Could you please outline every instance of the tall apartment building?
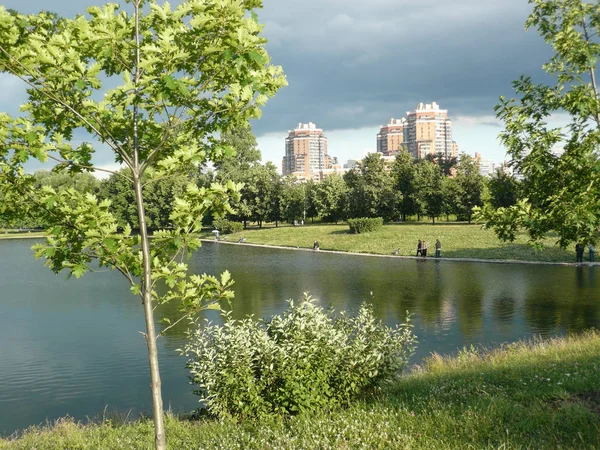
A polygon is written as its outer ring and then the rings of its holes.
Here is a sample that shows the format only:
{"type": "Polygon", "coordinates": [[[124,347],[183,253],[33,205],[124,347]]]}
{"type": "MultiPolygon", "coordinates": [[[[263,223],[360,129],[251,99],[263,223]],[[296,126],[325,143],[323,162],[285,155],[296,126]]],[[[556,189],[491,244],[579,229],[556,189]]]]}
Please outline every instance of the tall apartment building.
{"type": "Polygon", "coordinates": [[[301,179],[307,179],[322,180],[324,171],[332,168],[331,158],[327,153],[327,139],[324,135],[322,129],[317,128],[314,123],[310,122],[306,124],[299,123],[295,129],[288,132],[288,136],[285,140],[285,155],[282,162],[282,171],[283,175],[294,175],[301,179]]]}
{"type": "Polygon", "coordinates": [[[429,154],[442,154],[445,160],[458,155],[458,148],[456,144],[452,139],[452,122],[448,117],[448,111],[440,109],[438,104],[434,102],[430,104],[419,103],[414,111],[407,112],[407,116],[403,131],[404,139],[404,143],[410,154],[418,159],[422,159],[429,154]]]}
{"type": "Polygon", "coordinates": [[[380,127],[380,130],[377,136],[377,152],[381,153],[385,156],[394,156],[401,150],[404,143],[404,129],[406,122],[405,118],[397,119],[391,118],[388,124],[380,127]]]}

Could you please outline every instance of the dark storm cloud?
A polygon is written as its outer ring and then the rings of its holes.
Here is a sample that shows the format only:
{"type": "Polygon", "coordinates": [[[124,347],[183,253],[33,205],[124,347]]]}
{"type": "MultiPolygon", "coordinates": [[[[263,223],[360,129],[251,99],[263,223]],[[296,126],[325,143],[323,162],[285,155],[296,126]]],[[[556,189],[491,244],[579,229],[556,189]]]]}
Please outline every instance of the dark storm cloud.
{"type": "MultiPolygon", "coordinates": [[[[391,117],[400,117],[420,102],[438,102],[442,108],[449,109],[451,116],[491,116],[499,95],[512,96],[511,82],[523,73],[541,77],[541,65],[549,58],[550,50],[533,31],[525,32],[524,23],[531,9],[526,0],[269,0],[264,0],[263,9],[258,11],[260,21],[265,24],[264,34],[269,40],[267,47],[274,63],[282,65],[290,84],[267,103],[261,120],[254,122],[255,133],[260,134],[292,128],[299,122],[312,121],[324,129],[362,128],[385,123],[391,117]]],[[[93,4],[103,4],[103,0],[84,0],[76,3],[66,0],[55,0],[50,4],[45,0],[6,0],[3,6],[27,12],[51,9],[62,15],[72,16],[93,4]]]]}
{"type": "Polygon", "coordinates": [[[314,121],[320,127],[328,129],[356,128],[382,124],[392,117],[400,117],[419,102],[437,102],[453,116],[491,116],[499,95],[512,96],[511,82],[523,73],[541,77],[541,66],[549,57],[550,51],[533,30],[525,33],[524,24],[531,7],[525,0],[462,0],[453,2],[433,0],[418,1],[372,0],[368,2],[349,0],[306,0],[302,2],[266,0],[259,16],[265,27],[264,33],[269,40],[268,48],[274,63],[282,65],[290,83],[266,106],[262,119],[253,125],[257,133],[289,129],[299,122],[314,121]]]}

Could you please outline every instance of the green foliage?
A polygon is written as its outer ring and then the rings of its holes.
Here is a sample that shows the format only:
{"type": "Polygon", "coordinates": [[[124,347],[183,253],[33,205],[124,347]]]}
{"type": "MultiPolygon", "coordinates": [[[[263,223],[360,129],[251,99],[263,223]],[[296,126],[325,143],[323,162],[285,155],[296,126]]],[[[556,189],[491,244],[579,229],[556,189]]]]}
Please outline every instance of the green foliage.
{"type": "Polygon", "coordinates": [[[348,190],[343,178],[337,174],[332,174],[319,183],[315,185],[313,199],[317,213],[323,221],[332,222],[336,222],[345,218],[345,212],[347,200],[348,190]]]}
{"type": "Polygon", "coordinates": [[[307,183],[299,182],[294,177],[286,177],[282,180],[279,203],[281,211],[280,218],[292,224],[295,220],[300,221],[304,219],[307,202],[307,183]]]}
{"type": "Polygon", "coordinates": [[[456,212],[460,220],[467,220],[470,224],[473,214],[473,208],[482,206],[483,203],[482,196],[484,185],[484,178],[479,173],[479,168],[476,160],[472,157],[463,153],[460,157],[456,169],[456,175],[453,181],[454,197],[456,212]]]}
{"type": "Polygon", "coordinates": [[[232,221],[225,219],[217,219],[213,221],[213,227],[223,234],[229,234],[241,232],[243,229],[243,224],[239,222],[232,221]]]}
{"type": "Polygon", "coordinates": [[[28,99],[21,107],[21,117],[0,113],[0,214],[13,222],[32,217],[48,226],[47,243],[36,245],[35,250],[55,272],[66,270],[77,278],[93,268],[92,261],[123,273],[133,293],[141,297],[145,317],[157,448],[165,448],[153,304],[179,299],[183,317],[204,309],[218,307],[220,299],[231,299],[231,281],[226,271],[220,278],[206,275],[189,275],[181,258],[201,246],[195,236],[201,229],[203,219],[210,210],[216,218],[232,212],[230,201],[237,202],[240,186],[230,180],[200,187],[194,182],[171,182],[167,180],[214,161],[226,160],[233,150],[215,137],[259,117],[266,100],[286,84],[281,68],[271,65],[254,11],[262,3],[256,0],[183,0],[173,10],[168,2],[160,4],[155,0],[131,0],[125,8],[116,3],[86,9],[88,14],[69,19],[45,12],[26,16],[0,6],[0,70],[26,82],[28,99]],[[39,190],[35,176],[26,175],[25,164],[31,160],[58,162],[57,168],[71,173],[108,171],[93,164],[94,147],[91,143],[74,141],[76,133],[84,133],[113,150],[114,162],[127,167],[127,171],[109,172],[120,178],[115,195],[129,216],[120,221],[112,211],[112,198],[99,200],[94,194],[44,185],[39,190]],[[130,233],[136,215],[140,235],[130,233]],[[162,294],[155,287],[162,282],[170,288],[162,294]],[[156,231],[150,241],[148,229],[165,227],[156,231]]]}
{"type": "Polygon", "coordinates": [[[397,215],[396,210],[401,197],[400,193],[394,189],[392,179],[386,169],[384,161],[379,153],[368,154],[355,168],[343,175],[348,189],[347,198],[347,217],[382,217],[388,220],[397,215]]]}
{"type": "Polygon", "coordinates": [[[356,316],[334,315],[333,311],[326,312],[308,295],[304,300],[296,305],[292,300],[287,310],[265,322],[252,319],[234,320],[226,313],[224,325],[199,326],[190,331],[190,342],[185,348],[192,379],[210,414],[223,418],[231,417],[238,418],[261,417],[269,415],[289,415],[321,408],[348,404],[362,394],[385,382],[393,381],[405,366],[415,347],[416,340],[409,322],[394,328],[387,327],[374,317],[372,308],[363,303],[356,316]]]}
{"type": "Polygon", "coordinates": [[[354,219],[349,219],[347,220],[351,235],[352,234],[357,234],[364,233],[373,232],[377,231],[382,228],[383,224],[383,218],[356,218],[354,219]]]}
{"type": "Polygon", "coordinates": [[[505,123],[499,138],[512,158],[512,164],[523,177],[518,202],[504,207],[502,218],[497,211],[490,208],[480,211],[480,218],[490,226],[498,229],[498,234],[510,239],[518,229],[526,229],[533,242],[539,244],[545,235],[552,231],[558,233],[558,243],[562,248],[575,241],[594,242],[600,226],[600,163],[598,152],[600,145],[600,100],[596,76],[597,62],[600,55],[600,2],[577,0],[530,0],[533,10],[526,23],[526,29],[534,27],[546,42],[552,46],[554,54],[549,62],[543,66],[544,70],[556,80],[554,85],[534,84],[530,77],[523,76],[512,84],[519,99],[506,99],[500,96],[500,102],[495,108],[497,117],[505,123]],[[567,117],[565,127],[552,127],[549,122],[556,113],[567,117]],[[561,155],[555,152],[556,146],[564,149],[561,155]]]}

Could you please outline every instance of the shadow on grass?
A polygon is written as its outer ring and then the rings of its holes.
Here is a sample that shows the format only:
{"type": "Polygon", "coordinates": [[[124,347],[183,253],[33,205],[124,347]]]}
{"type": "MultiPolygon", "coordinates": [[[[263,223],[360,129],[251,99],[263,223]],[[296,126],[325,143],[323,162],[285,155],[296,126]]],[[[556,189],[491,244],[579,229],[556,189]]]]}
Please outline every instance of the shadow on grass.
{"type": "MultiPolygon", "coordinates": [[[[495,448],[508,439],[511,448],[597,448],[600,444],[600,375],[598,371],[599,354],[583,358],[566,358],[558,361],[549,357],[544,362],[522,363],[515,365],[476,364],[471,367],[404,379],[393,388],[386,389],[383,396],[370,402],[370,406],[412,411],[418,417],[422,416],[424,422],[432,422],[430,433],[439,433],[446,438],[450,428],[459,447],[487,448],[491,445],[495,448]]],[[[428,425],[424,425],[423,428],[427,434],[428,425]]]]}

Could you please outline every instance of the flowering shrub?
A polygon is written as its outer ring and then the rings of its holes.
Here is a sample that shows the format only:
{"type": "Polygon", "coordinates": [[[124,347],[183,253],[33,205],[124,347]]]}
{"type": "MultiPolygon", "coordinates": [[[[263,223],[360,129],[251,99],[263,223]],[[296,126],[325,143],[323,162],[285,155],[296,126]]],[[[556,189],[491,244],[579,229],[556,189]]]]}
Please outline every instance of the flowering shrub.
{"type": "Polygon", "coordinates": [[[381,383],[393,379],[406,364],[415,347],[416,341],[410,322],[392,328],[385,326],[375,318],[371,306],[362,304],[357,315],[352,317],[324,310],[308,295],[300,302],[289,301],[289,309],[265,322],[251,319],[235,320],[226,312],[224,325],[196,326],[189,333],[189,342],[183,351],[189,358],[187,366],[191,373],[191,378],[210,413],[219,417],[259,417],[272,414],[287,415],[321,407],[343,405],[381,383]]]}

